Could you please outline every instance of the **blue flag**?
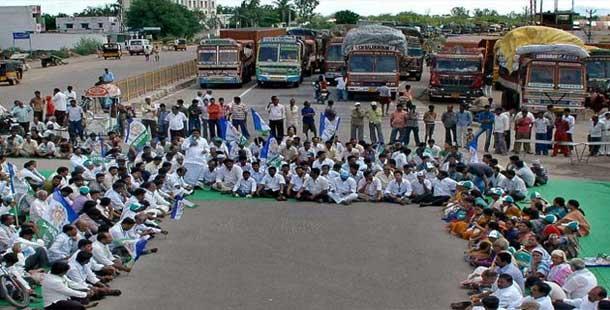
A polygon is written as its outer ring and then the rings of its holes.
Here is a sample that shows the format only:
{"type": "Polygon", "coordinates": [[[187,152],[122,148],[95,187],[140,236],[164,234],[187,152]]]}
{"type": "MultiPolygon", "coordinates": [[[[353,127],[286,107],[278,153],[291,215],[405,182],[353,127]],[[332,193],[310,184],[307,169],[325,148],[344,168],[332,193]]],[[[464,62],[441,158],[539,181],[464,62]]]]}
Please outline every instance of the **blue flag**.
{"type": "Polygon", "coordinates": [[[137,261],[138,259],[142,254],[145,250],[148,240],[149,239],[141,239],[137,241],[135,245],[135,252],[134,261],[137,261]]]}
{"type": "Polygon", "coordinates": [[[223,140],[226,140],[226,131],[228,127],[228,122],[227,120],[224,116],[220,118],[219,121],[220,130],[218,134],[223,140]]]}
{"type": "Polygon", "coordinates": [[[262,159],[266,159],[268,158],[269,148],[273,138],[274,141],[276,139],[270,135],[265,142],[260,152],[260,158],[262,159]]]}
{"type": "Polygon", "coordinates": [[[7,162],[7,166],[9,175],[10,188],[11,192],[13,195],[15,194],[14,181],[15,172],[12,164],[7,162]]]}
{"type": "Polygon", "coordinates": [[[339,128],[340,122],[340,117],[336,116],[334,120],[335,121],[328,121],[326,117],[325,113],[321,113],[320,118],[319,135],[323,142],[329,141],[329,140],[335,136],[339,128]],[[333,125],[329,128],[327,128],[327,122],[331,125],[333,125]],[[335,122],[334,124],[332,123],[335,122]]]}
{"type": "Polygon", "coordinates": [[[251,110],[253,122],[254,127],[257,132],[265,134],[270,132],[270,128],[267,123],[263,120],[259,113],[254,110],[254,108],[251,108],[251,110]]]}
{"type": "Polygon", "coordinates": [[[470,163],[477,163],[479,162],[477,150],[478,148],[478,142],[476,138],[478,138],[479,137],[475,137],[468,145],[470,154],[470,163]]]}
{"type": "Polygon", "coordinates": [[[171,214],[171,219],[178,220],[181,218],[184,212],[184,206],[183,201],[184,197],[181,195],[176,195],[173,207],[171,214]]]}
{"type": "Polygon", "coordinates": [[[65,197],[63,197],[58,189],[54,189],[56,190],[53,193],[53,199],[57,201],[63,206],[66,211],[67,216],[70,223],[72,223],[78,219],[78,215],[71,206],[66,200],[65,197]]]}

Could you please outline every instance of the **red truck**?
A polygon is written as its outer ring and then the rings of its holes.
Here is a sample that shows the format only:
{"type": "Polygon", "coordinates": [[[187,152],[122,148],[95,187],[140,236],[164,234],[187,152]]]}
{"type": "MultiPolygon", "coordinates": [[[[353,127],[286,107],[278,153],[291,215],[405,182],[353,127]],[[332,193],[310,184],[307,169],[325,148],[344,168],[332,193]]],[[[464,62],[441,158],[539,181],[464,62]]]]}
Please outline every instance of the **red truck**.
{"type": "Polygon", "coordinates": [[[326,80],[332,83],[334,82],[335,78],[340,77],[345,71],[345,62],[342,49],[343,41],[343,37],[332,37],[326,46],[325,53],[325,58],[323,70],[326,80]]]}
{"type": "Polygon", "coordinates": [[[497,37],[467,36],[462,36],[451,38],[445,43],[444,48],[441,52],[432,55],[430,70],[431,72],[428,93],[430,100],[433,101],[440,99],[455,99],[472,100],[483,95],[484,84],[486,75],[492,75],[494,71],[493,50],[497,37]]]}

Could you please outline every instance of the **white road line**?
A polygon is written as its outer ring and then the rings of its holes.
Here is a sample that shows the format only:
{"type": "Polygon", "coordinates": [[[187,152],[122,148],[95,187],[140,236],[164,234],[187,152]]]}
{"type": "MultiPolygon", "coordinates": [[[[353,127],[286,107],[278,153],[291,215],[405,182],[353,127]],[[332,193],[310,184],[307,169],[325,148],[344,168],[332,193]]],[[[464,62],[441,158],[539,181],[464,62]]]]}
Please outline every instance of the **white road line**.
{"type": "Polygon", "coordinates": [[[257,85],[255,82],[252,86],[239,95],[239,97],[243,97],[242,98],[248,93],[256,87],[257,85]]]}

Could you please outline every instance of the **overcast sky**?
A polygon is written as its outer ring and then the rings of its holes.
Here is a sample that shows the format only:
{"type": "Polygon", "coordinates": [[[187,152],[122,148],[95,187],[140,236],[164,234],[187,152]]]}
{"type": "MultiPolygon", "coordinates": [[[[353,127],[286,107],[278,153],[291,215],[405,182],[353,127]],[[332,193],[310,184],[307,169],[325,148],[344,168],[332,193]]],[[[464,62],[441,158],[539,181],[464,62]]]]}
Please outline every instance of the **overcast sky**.
{"type": "MultiPolygon", "coordinates": [[[[495,9],[503,14],[512,11],[521,11],[523,7],[529,4],[529,0],[427,0],[423,1],[417,0],[320,0],[320,4],[316,11],[324,15],[328,15],[340,10],[347,9],[354,11],[362,15],[375,15],[385,13],[393,13],[410,10],[420,13],[443,14],[448,13],[453,6],[463,6],[470,10],[477,8],[486,8],[495,9]]],[[[88,6],[96,6],[116,2],[112,0],[0,0],[0,5],[30,5],[34,4],[41,5],[44,13],[54,14],[60,12],[71,14],[80,11],[88,6]]],[[[575,0],[578,8],[595,8],[606,13],[610,10],[610,1],[604,0],[575,0]]],[[[239,4],[242,0],[217,0],[218,4],[233,6],[239,4]]],[[[571,5],[571,0],[559,0],[560,9],[569,9],[571,5]]],[[[553,0],[545,0],[545,10],[551,10],[553,6],[553,0]]],[[[273,3],[273,0],[261,0],[262,3],[273,3]]]]}

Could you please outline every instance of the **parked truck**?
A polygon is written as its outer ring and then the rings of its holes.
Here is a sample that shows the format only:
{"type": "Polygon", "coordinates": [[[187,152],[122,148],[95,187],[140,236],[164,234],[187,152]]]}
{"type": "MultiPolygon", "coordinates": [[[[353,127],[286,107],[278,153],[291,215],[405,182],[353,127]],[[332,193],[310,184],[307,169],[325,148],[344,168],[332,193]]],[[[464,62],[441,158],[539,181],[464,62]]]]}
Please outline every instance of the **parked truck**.
{"type": "Polygon", "coordinates": [[[546,110],[548,105],[552,105],[557,109],[571,108],[576,110],[584,107],[587,89],[586,68],[584,60],[590,55],[585,49],[583,41],[570,33],[558,29],[540,26],[526,26],[510,31],[495,44],[496,58],[500,68],[499,72],[500,76],[499,81],[503,88],[502,102],[503,106],[508,109],[514,108],[518,109],[523,106],[535,111],[546,110]]]}
{"type": "Polygon", "coordinates": [[[244,83],[250,81],[255,68],[254,47],[254,42],[250,40],[218,39],[205,39],[200,42],[197,59],[198,63],[198,81],[201,88],[206,88],[210,86],[227,85],[233,85],[240,86],[244,83]]]}
{"type": "Polygon", "coordinates": [[[590,51],[590,56],[585,61],[587,72],[587,78],[588,92],[590,93],[595,92],[605,94],[606,96],[610,96],[610,49],[595,48],[590,51]]]}
{"type": "Polygon", "coordinates": [[[448,40],[441,51],[431,56],[430,71],[430,78],[428,90],[429,99],[433,101],[441,99],[467,100],[470,101],[484,94],[485,78],[489,75],[493,75],[494,68],[493,63],[493,47],[497,39],[478,36],[459,36],[448,40]]]}
{"type": "Polygon", "coordinates": [[[325,58],[323,70],[326,80],[333,83],[336,78],[342,76],[343,73],[345,73],[345,62],[342,49],[343,41],[343,37],[332,37],[326,46],[325,54],[325,58]]]}
{"type": "Polygon", "coordinates": [[[400,76],[401,80],[412,78],[420,82],[423,71],[424,55],[423,47],[424,39],[419,27],[409,26],[397,26],[396,29],[400,30],[405,35],[407,42],[407,53],[401,57],[400,66],[400,76]]]}
{"type": "Polygon", "coordinates": [[[281,36],[279,37],[266,37],[261,39],[258,44],[258,53],[256,65],[256,79],[259,86],[271,84],[284,84],[298,87],[303,78],[304,66],[303,58],[308,57],[304,42],[293,36],[281,36]]]}
{"type": "Polygon", "coordinates": [[[220,30],[219,34],[219,38],[228,39],[232,39],[238,41],[252,41],[255,45],[253,49],[254,53],[254,58],[256,59],[256,54],[258,51],[256,44],[264,37],[273,37],[282,36],[286,35],[286,30],[283,28],[266,28],[253,27],[249,28],[223,29],[220,30]]]}
{"type": "Polygon", "coordinates": [[[374,94],[378,92],[378,88],[384,85],[389,88],[394,96],[397,92],[399,86],[400,78],[399,65],[401,56],[406,54],[406,39],[403,33],[398,30],[386,26],[376,25],[367,25],[352,29],[346,35],[343,44],[343,52],[346,59],[348,97],[352,97],[358,93],[365,93],[374,94]]]}
{"type": "Polygon", "coordinates": [[[306,74],[311,74],[316,71],[322,71],[325,58],[325,48],[328,41],[328,36],[315,30],[303,28],[293,28],[287,30],[287,34],[296,37],[304,42],[307,50],[308,58],[304,59],[305,63],[304,66],[306,74]]]}

